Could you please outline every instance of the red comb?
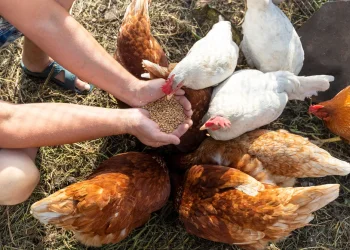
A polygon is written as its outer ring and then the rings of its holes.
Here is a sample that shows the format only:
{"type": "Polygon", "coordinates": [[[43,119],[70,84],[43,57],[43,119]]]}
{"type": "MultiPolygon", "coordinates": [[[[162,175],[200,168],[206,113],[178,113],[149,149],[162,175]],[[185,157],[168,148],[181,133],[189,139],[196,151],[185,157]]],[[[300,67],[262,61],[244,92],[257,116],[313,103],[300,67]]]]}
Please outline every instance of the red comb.
{"type": "Polygon", "coordinates": [[[165,93],[167,95],[171,94],[172,92],[172,86],[173,80],[175,76],[176,75],[172,75],[171,77],[166,80],[166,82],[161,88],[164,94],[165,93]]]}
{"type": "Polygon", "coordinates": [[[325,107],[322,105],[313,105],[309,107],[309,113],[314,113],[318,111],[320,109],[325,107]]]}

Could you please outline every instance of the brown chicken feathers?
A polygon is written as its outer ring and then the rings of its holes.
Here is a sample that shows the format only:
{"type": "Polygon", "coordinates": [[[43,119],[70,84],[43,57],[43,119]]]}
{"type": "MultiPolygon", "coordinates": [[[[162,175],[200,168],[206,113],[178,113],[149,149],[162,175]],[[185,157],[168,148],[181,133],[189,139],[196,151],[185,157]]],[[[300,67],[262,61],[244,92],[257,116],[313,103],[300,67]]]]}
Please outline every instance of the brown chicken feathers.
{"type": "MultiPolygon", "coordinates": [[[[265,248],[269,242],[275,242],[289,235],[293,230],[306,226],[313,218],[312,213],[336,199],[339,194],[339,184],[333,184],[310,187],[294,187],[296,178],[313,177],[321,177],[329,175],[346,175],[350,173],[350,164],[332,157],[329,153],[313,144],[306,139],[283,130],[273,131],[259,129],[243,134],[235,139],[224,141],[217,141],[212,138],[206,138],[206,132],[200,130],[203,116],[207,113],[213,91],[213,87],[193,89],[184,87],[185,95],[191,103],[193,111],[193,126],[182,136],[180,145],[176,145],[178,150],[186,153],[169,156],[167,160],[168,166],[172,172],[173,192],[175,199],[175,207],[188,233],[213,241],[239,245],[244,250],[260,250],[265,248]]],[[[143,225],[149,220],[151,213],[160,209],[166,204],[170,193],[170,182],[167,168],[162,158],[152,154],[130,152],[117,155],[105,161],[85,180],[71,185],[31,205],[31,212],[40,222],[57,226],[74,232],[77,239],[85,245],[94,246],[119,242],[127,237],[132,230],[143,225]]],[[[139,78],[162,78],[167,79],[177,64],[169,64],[163,49],[151,33],[148,7],[152,0],[132,0],[126,11],[117,39],[117,49],[114,56],[117,61],[133,75],[139,78]]],[[[348,87],[331,100],[309,109],[316,115],[324,120],[329,129],[350,141],[350,100],[348,87]]],[[[227,45],[232,46],[230,34],[227,45]]],[[[236,65],[236,59],[233,65],[231,75],[236,65]]],[[[219,25],[232,25],[219,22],[219,25]]],[[[187,71],[186,64],[182,70],[187,71]]],[[[192,84],[199,83],[193,79],[192,84]]]]}
{"type": "Polygon", "coordinates": [[[178,209],[181,219],[188,233],[213,241],[239,245],[242,249],[257,250],[264,249],[269,241],[275,241],[289,235],[291,231],[306,225],[313,219],[313,212],[323,207],[338,197],[339,193],[339,184],[332,184],[312,187],[288,188],[276,188],[263,184],[246,174],[236,169],[221,166],[205,165],[198,165],[193,167],[188,171],[182,191],[178,191],[178,209]]]}
{"type": "Polygon", "coordinates": [[[295,178],[316,177],[321,177],[331,175],[346,175],[350,173],[350,164],[344,161],[332,157],[328,152],[309,142],[307,138],[292,134],[284,130],[272,131],[259,129],[245,134],[237,138],[227,141],[217,141],[211,138],[206,139],[197,150],[190,154],[176,155],[172,156],[167,159],[168,165],[172,170],[180,169],[184,170],[198,164],[208,164],[221,165],[236,168],[252,176],[263,183],[276,185],[284,187],[294,186],[295,178]]]}
{"type": "Polygon", "coordinates": [[[350,86],[344,89],[337,94],[333,99],[323,102],[319,103],[318,105],[314,105],[310,107],[309,111],[318,117],[323,120],[328,129],[339,136],[344,139],[348,142],[350,142],[350,86]]]}
{"type": "Polygon", "coordinates": [[[93,246],[99,246],[103,244],[115,243],[125,239],[132,230],[146,223],[150,217],[151,213],[158,210],[166,204],[170,191],[170,183],[167,169],[161,157],[149,155],[142,153],[131,152],[115,156],[104,162],[96,170],[87,180],[73,184],[35,203],[31,207],[31,212],[33,216],[45,224],[52,224],[74,232],[77,239],[86,245],[93,246]]]}
{"type": "Polygon", "coordinates": [[[150,21],[148,7],[152,0],[133,0],[126,10],[122,24],[120,28],[117,40],[117,49],[114,56],[117,61],[132,74],[136,77],[141,78],[141,75],[146,72],[142,65],[142,60],[145,59],[165,67],[168,67],[168,61],[162,48],[155,38],[152,36],[150,28],[150,21]]]}

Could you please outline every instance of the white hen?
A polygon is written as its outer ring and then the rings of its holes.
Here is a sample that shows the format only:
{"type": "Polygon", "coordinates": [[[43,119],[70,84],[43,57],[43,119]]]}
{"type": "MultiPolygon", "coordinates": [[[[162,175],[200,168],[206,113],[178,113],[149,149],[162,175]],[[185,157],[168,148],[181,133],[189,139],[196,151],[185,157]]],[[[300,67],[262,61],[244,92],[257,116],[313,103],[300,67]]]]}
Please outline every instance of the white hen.
{"type": "Polygon", "coordinates": [[[291,72],[298,75],[303,65],[304,57],[304,53],[300,39],[289,19],[286,16],[271,0],[247,0],[248,9],[245,15],[244,22],[242,26],[244,36],[240,47],[246,58],[248,63],[251,67],[255,67],[262,72],[270,72],[282,70],[291,72]]]}
{"type": "Polygon", "coordinates": [[[219,84],[231,75],[234,71],[236,67],[239,54],[239,49],[235,42],[232,40],[231,23],[227,21],[224,21],[221,16],[218,23],[214,24],[212,28],[205,37],[195,43],[184,59],[180,61],[169,75],[169,77],[162,89],[165,94],[170,95],[183,86],[195,90],[202,89],[219,84]]]}
{"type": "Polygon", "coordinates": [[[289,100],[302,100],[312,95],[316,95],[318,91],[326,91],[329,87],[329,82],[333,81],[335,77],[325,75],[305,77],[299,77],[287,71],[283,71],[264,73],[257,70],[242,70],[233,74],[231,77],[214,89],[209,109],[204,118],[206,122],[201,129],[208,129],[210,135],[217,140],[229,140],[237,137],[247,132],[268,124],[276,119],[280,116],[289,100]]]}

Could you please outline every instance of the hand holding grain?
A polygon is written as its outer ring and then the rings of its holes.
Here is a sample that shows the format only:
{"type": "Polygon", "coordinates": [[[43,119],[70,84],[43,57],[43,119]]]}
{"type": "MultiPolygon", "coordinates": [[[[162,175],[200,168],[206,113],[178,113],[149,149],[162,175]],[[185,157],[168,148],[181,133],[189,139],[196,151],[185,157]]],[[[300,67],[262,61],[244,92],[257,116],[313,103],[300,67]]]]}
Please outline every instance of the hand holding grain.
{"type": "Polygon", "coordinates": [[[161,132],[159,125],[155,122],[150,119],[149,112],[143,109],[130,109],[130,118],[127,130],[127,133],[131,134],[137,137],[140,141],[146,145],[154,147],[158,147],[170,144],[178,145],[180,142],[180,138],[189,128],[192,124],[192,120],[190,118],[186,118],[184,122],[179,126],[173,132],[169,134],[161,132]]]}
{"type": "Polygon", "coordinates": [[[190,119],[193,113],[191,104],[185,96],[185,91],[181,89],[175,92],[173,100],[169,103],[163,102],[166,100],[165,95],[161,90],[162,85],[165,83],[165,79],[152,79],[154,80],[144,81],[140,80],[137,84],[133,85],[136,89],[136,94],[135,98],[129,99],[133,102],[130,106],[137,107],[145,107],[148,109],[129,109],[130,113],[128,114],[129,122],[126,129],[128,133],[137,137],[140,141],[146,145],[154,147],[158,147],[170,144],[178,145],[180,142],[180,138],[193,124],[192,120],[190,119]],[[164,119],[158,120],[157,117],[162,118],[167,111],[168,113],[164,118],[170,118],[174,124],[172,124],[170,120],[171,127],[168,127],[169,121],[164,123],[164,119]],[[162,111],[162,105],[166,112],[158,113],[157,110],[162,111]],[[172,114],[172,104],[175,111],[172,114]],[[171,114],[175,115],[172,118],[171,114]]]}
{"type": "MultiPolygon", "coordinates": [[[[147,81],[139,80],[135,83],[130,85],[130,92],[134,93],[133,97],[129,98],[128,104],[133,107],[142,107],[148,104],[156,101],[165,96],[161,88],[165,83],[165,79],[153,79],[147,81]]],[[[191,105],[187,98],[180,98],[185,96],[185,91],[179,88],[174,94],[175,98],[179,98],[176,100],[180,101],[181,105],[184,107],[185,113],[190,118],[192,114],[191,105]]]]}

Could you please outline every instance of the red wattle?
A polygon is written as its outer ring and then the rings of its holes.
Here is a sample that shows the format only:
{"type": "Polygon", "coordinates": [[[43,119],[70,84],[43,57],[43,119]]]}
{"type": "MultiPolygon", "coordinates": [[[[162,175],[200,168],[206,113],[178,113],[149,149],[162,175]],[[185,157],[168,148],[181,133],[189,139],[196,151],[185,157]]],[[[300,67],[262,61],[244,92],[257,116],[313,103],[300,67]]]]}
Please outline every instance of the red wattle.
{"type": "Polygon", "coordinates": [[[172,92],[172,86],[173,80],[175,76],[176,75],[172,75],[171,77],[166,80],[166,82],[161,88],[164,94],[165,93],[167,95],[171,94],[172,92]]]}

